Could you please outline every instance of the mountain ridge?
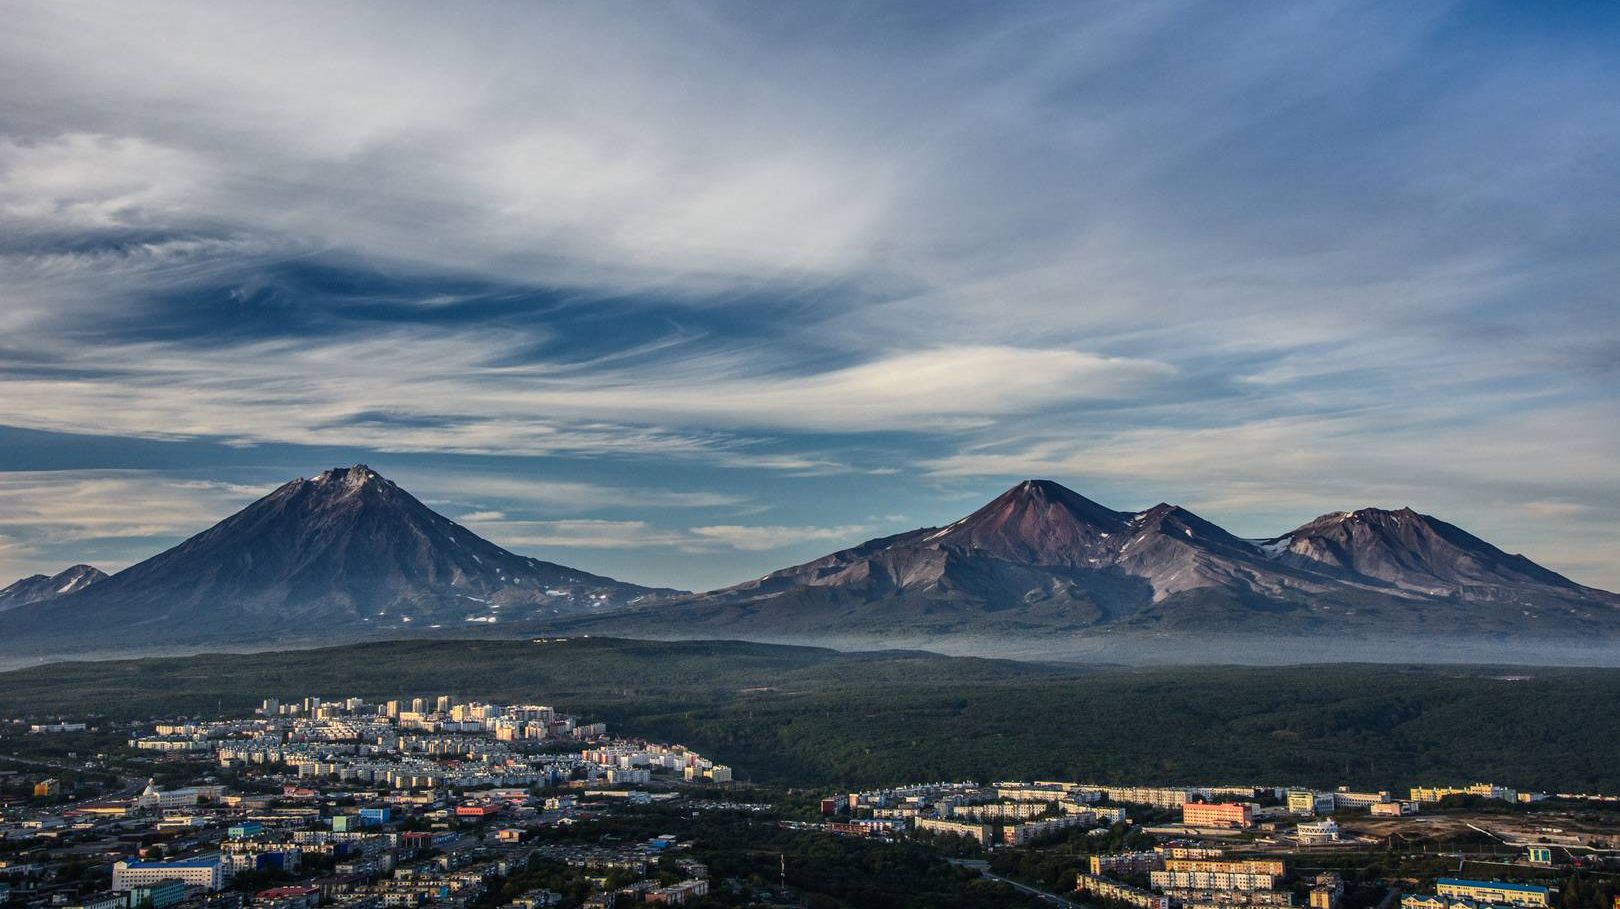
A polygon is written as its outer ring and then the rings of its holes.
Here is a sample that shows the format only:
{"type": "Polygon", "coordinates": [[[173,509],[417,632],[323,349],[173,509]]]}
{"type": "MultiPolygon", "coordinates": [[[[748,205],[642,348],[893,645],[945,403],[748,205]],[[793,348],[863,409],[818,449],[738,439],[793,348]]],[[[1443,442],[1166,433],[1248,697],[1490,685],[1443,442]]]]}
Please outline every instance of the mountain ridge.
{"type": "Polygon", "coordinates": [[[199,640],[275,639],[289,635],[408,633],[413,625],[488,624],[612,608],[680,591],[642,587],[509,552],[437,513],[363,463],[288,482],[207,529],[92,586],[0,613],[0,631],[13,640],[60,639],[101,624],[136,642],[169,634],[199,640]]]}
{"type": "Polygon", "coordinates": [[[1330,512],[1276,537],[1243,540],[1182,506],[1162,503],[1137,512],[1112,510],[1052,480],[1024,480],[954,522],[875,538],[740,584],[700,593],[633,585],[511,552],[450,521],[362,463],[290,481],[199,534],[122,571],[53,594],[39,575],[11,586],[37,598],[0,611],[0,649],[72,648],[100,633],[141,647],[402,637],[433,633],[557,630],[684,636],[820,636],[902,640],[953,635],[1038,638],[1055,634],[1214,635],[1413,635],[1429,639],[1458,634],[1620,637],[1620,596],[1582,585],[1440,520],[1408,508],[1330,512]]]}
{"type": "Polygon", "coordinates": [[[47,600],[71,593],[107,579],[109,575],[91,565],[80,563],[72,566],[54,575],[38,574],[22,578],[0,590],[0,612],[47,600]]]}
{"type": "MultiPolygon", "coordinates": [[[[1521,556],[1509,555],[1464,530],[1409,509],[1330,513],[1274,538],[1244,540],[1181,506],[1162,503],[1139,512],[1115,511],[1048,479],[1022,481],[957,521],[874,539],[737,585],[670,600],[658,607],[661,623],[686,622],[700,629],[739,629],[807,635],[822,627],[892,633],[1141,631],[1202,633],[1233,630],[1290,633],[1392,629],[1432,634],[1448,629],[1500,633],[1546,617],[1559,627],[1620,633],[1620,596],[1578,584],[1521,556]]],[[[611,629],[629,614],[585,623],[611,629]]]]}

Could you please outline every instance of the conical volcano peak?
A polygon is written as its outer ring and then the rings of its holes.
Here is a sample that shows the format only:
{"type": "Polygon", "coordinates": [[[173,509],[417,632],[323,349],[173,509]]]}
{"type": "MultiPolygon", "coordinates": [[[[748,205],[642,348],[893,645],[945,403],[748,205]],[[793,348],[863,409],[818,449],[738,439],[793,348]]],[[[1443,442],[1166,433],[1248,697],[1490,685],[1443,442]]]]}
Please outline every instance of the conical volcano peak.
{"type": "Polygon", "coordinates": [[[89,625],[113,626],[120,618],[165,635],[181,629],[199,639],[267,641],[317,631],[331,640],[401,633],[418,628],[450,628],[543,619],[610,608],[664,593],[516,554],[445,518],[365,464],[326,470],[313,478],[292,481],[178,545],[104,580],[88,577],[48,604],[26,604],[4,614],[26,612],[40,633],[69,636],[89,625]]]}
{"type": "Polygon", "coordinates": [[[1017,562],[1036,564],[1072,564],[1089,558],[1093,547],[1126,528],[1126,516],[1100,505],[1055,482],[1048,480],[1030,479],[1011,487],[985,506],[928,538],[929,542],[946,547],[979,551],[1017,562]]]}
{"type": "Polygon", "coordinates": [[[1033,478],[1025,480],[1008,490],[1009,493],[1022,495],[1042,497],[1057,497],[1067,494],[1073,496],[1073,492],[1055,481],[1044,479],[1037,479],[1033,478]]]}
{"type": "Polygon", "coordinates": [[[338,467],[327,470],[316,476],[312,482],[322,485],[337,484],[347,487],[357,487],[373,482],[388,482],[379,474],[363,463],[359,463],[351,467],[338,467]]]}
{"type": "Polygon", "coordinates": [[[970,523],[978,516],[995,514],[1009,507],[1055,507],[1086,521],[1113,524],[1121,520],[1123,515],[1087,498],[1055,481],[1042,479],[1028,479],[1010,488],[978,511],[964,519],[964,523],[970,523]]]}
{"type": "Polygon", "coordinates": [[[329,501],[334,503],[352,500],[360,500],[368,502],[394,501],[406,496],[395,484],[363,463],[348,467],[335,467],[322,472],[311,479],[294,481],[283,487],[288,493],[299,498],[312,497],[312,501],[329,501]]]}

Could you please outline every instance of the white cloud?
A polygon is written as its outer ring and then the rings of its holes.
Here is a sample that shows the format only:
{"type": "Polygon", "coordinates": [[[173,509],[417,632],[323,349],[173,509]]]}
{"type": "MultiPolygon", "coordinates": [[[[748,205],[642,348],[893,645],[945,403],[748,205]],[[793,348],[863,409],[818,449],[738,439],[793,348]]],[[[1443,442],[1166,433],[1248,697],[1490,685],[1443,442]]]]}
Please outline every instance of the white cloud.
{"type": "Polygon", "coordinates": [[[704,539],[718,541],[732,548],[745,551],[766,551],[809,542],[825,542],[832,548],[840,548],[860,542],[872,529],[865,525],[847,525],[832,527],[796,526],[712,525],[691,528],[692,533],[704,539]]]}
{"type": "Polygon", "coordinates": [[[46,538],[60,542],[116,537],[145,537],[202,530],[242,504],[267,493],[270,487],[169,479],[147,471],[17,471],[0,473],[0,527],[29,527],[41,531],[46,538]]]}
{"type": "Polygon", "coordinates": [[[209,163],[183,151],[163,146],[141,138],[83,134],[69,134],[33,141],[0,138],[0,222],[11,227],[63,235],[73,232],[149,226],[168,227],[191,212],[209,210],[209,163]]]}
{"type": "Polygon", "coordinates": [[[711,356],[680,370],[666,364],[599,370],[586,381],[544,362],[516,368],[497,364],[512,342],[492,341],[479,331],[443,332],[397,329],[360,339],[264,341],[194,350],[153,342],[104,346],[91,350],[49,341],[34,352],[70,378],[0,374],[0,422],[30,428],[165,437],[209,436],[251,441],[354,446],[385,450],[472,452],[623,451],[704,454],[792,470],[816,469],[816,459],[755,459],[714,428],[841,430],[966,428],[1062,404],[1118,400],[1168,381],[1175,371],[1160,363],[1062,350],[1000,347],[951,347],[892,353],[861,364],[800,376],[777,375],[756,355],[711,356]],[[378,410],[393,418],[381,423],[363,417],[378,410]]]}
{"type": "Polygon", "coordinates": [[[806,543],[825,543],[831,550],[858,542],[872,529],[867,525],[819,526],[785,526],[717,525],[693,527],[685,530],[660,528],[644,521],[590,519],[546,521],[512,520],[501,517],[468,516],[462,519],[470,529],[502,545],[520,551],[553,548],[602,549],[634,549],[661,548],[696,554],[727,550],[763,552],[806,543]]]}
{"type": "Polygon", "coordinates": [[[745,495],[712,491],[625,487],[585,482],[538,479],[514,474],[405,467],[391,473],[398,482],[432,500],[492,500],[550,508],[581,509],[620,506],[634,508],[716,508],[743,505],[749,500],[745,495]]]}
{"type": "Polygon", "coordinates": [[[469,529],[503,546],[520,552],[558,548],[607,549],[637,549],[651,547],[688,547],[694,541],[678,531],[661,530],[643,521],[622,521],[591,519],[547,521],[501,520],[467,520],[469,529]]]}
{"type": "Polygon", "coordinates": [[[461,515],[457,520],[462,523],[470,523],[500,521],[506,518],[505,512],[493,510],[479,511],[471,512],[461,515]]]}
{"type": "Polygon", "coordinates": [[[230,513],[268,492],[270,488],[192,479],[159,472],[138,470],[0,471],[0,535],[10,539],[10,546],[0,546],[0,578],[30,573],[54,573],[72,562],[91,561],[110,572],[149,555],[180,538],[202,531],[230,513]]]}
{"type": "MultiPolygon", "coordinates": [[[[1008,16],[942,15],[925,27],[879,11],[830,18],[789,6],[511,6],[468,17],[448,7],[63,2],[11,7],[0,39],[0,423],[41,430],[420,452],[698,459],[805,479],[927,467],[939,476],[1050,473],[1205,491],[1208,504],[1247,510],[1357,495],[1497,504],[1515,516],[1508,535],[1576,552],[1597,515],[1615,526],[1613,349],[1620,333],[1612,249],[1593,238],[1620,234],[1613,199],[1620,138],[1617,71],[1583,34],[1537,45],[1465,20],[1445,4],[1368,9],[1344,4],[1058,6],[1008,16]],[[570,313],[606,298],[637,300],[579,361],[545,314],[400,327],[362,320],[246,341],[226,330],[175,331],[143,309],[157,295],[178,308],[202,287],[251,286],[269,266],[324,253],[379,269],[578,293],[570,313]],[[811,436],[880,436],[869,449],[811,436]],[[647,342],[647,322],[683,323],[647,342]]],[[[519,512],[501,499],[586,515],[608,494],[645,507],[731,507],[731,494],[537,482],[523,489],[423,484],[465,510],[519,512]]],[[[552,539],[612,539],[613,528],[549,528],[552,539]]],[[[658,546],[697,536],[620,527],[658,546]]],[[[458,296],[433,292],[417,302],[448,314],[458,296]]]]}

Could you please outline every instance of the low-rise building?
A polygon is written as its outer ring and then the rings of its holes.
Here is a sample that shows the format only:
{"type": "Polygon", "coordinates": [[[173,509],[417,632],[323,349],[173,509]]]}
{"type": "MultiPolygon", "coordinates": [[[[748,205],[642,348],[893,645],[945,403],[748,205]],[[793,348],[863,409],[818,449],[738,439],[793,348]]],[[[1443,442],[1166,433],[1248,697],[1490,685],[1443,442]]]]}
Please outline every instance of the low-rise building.
{"type": "Polygon", "coordinates": [[[1286,795],[1286,805],[1290,813],[1300,815],[1312,815],[1332,812],[1336,806],[1335,798],[1333,793],[1318,792],[1306,789],[1290,789],[1286,795]]]}
{"type": "Polygon", "coordinates": [[[1181,806],[1183,824],[1194,827],[1246,828],[1252,825],[1255,805],[1248,803],[1219,803],[1187,802],[1181,806]]]}
{"type": "Polygon", "coordinates": [[[1382,816],[1397,817],[1419,813],[1419,803],[1412,801],[1390,801],[1371,805],[1369,811],[1374,816],[1382,816]]]}
{"type": "Polygon", "coordinates": [[[113,891],[103,891],[85,896],[65,909],[125,909],[125,894],[113,891]]]}
{"type": "Polygon", "coordinates": [[[1149,876],[1151,885],[1158,890],[1181,889],[1204,890],[1275,890],[1277,875],[1261,873],[1241,872],[1193,871],[1164,870],[1151,872],[1149,876]]]}
{"type": "Polygon", "coordinates": [[[1317,875],[1309,892],[1309,909],[1338,909],[1339,901],[1343,894],[1343,879],[1337,872],[1324,872],[1317,875]]]}
{"type": "Polygon", "coordinates": [[[1117,902],[1141,909],[1170,909],[1170,897],[1148,891],[1093,874],[1081,873],[1076,878],[1076,891],[1088,894],[1099,899],[1117,902]]]}
{"type": "Polygon", "coordinates": [[[1465,899],[1474,901],[1523,907],[1544,907],[1551,904],[1551,889],[1545,886],[1497,881],[1482,881],[1463,879],[1441,878],[1436,883],[1436,895],[1448,899],[1465,899]]]}
{"type": "Polygon", "coordinates": [[[211,891],[220,890],[224,883],[224,868],[221,855],[214,854],[170,861],[120,861],[114,864],[112,890],[126,892],[138,887],[151,885],[166,881],[179,881],[186,885],[199,887],[211,891]]]}
{"type": "Polygon", "coordinates": [[[973,839],[987,847],[994,841],[994,826],[987,824],[977,824],[939,819],[918,817],[914,819],[915,829],[921,830],[936,834],[955,835],[973,839]]]}
{"type": "Polygon", "coordinates": [[[1225,909],[1233,907],[1269,907],[1276,909],[1294,906],[1294,893],[1289,890],[1207,890],[1171,888],[1161,891],[1176,905],[1186,909],[1225,909]]]}
{"type": "Polygon", "coordinates": [[[320,887],[310,886],[285,886],[259,891],[255,897],[255,905],[269,909],[313,909],[320,904],[321,892],[320,887]]]}
{"type": "Polygon", "coordinates": [[[1286,865],[1282,859],[1252,859],[1167,858],[1164,863],[1164,870],[1189,872],[1263,874],[1280,877],[1286,873],[1286,865]]]}
{"type": "Polygon", "coordinates": [[[1488,783],[1476,783],[1465,787],[1413,787],[1410,791],[1411,800],[1417,802],[1438,802],[1450,796],[1471,796],[1508,801],[1516,801],[1518,796],[1516,790],[1488,783]]]}
{"type": "Polygon", "coordinates": [[[128,909],[162,909],[179,904],[186,899],[188,887],[183,881],[170,879],[132,886],[126,893],[128,909]]]}
{"type": "Polygon", "coordinates": [[[1368,792],[1358,792],[1352,791],[1345,787],[1340,787],[1331,794],[1334,801],[1335,810],[1370,808],[1376,805],[1391,802],[1391,795],[1388,791],[1368,792]]]}
{"type": "Polygon", "coordinates": [[[1331,819],[1327,819],[1315,822],[1301,823],[1296,827],[1296,837],[1301,844],[1321,844],[1338,842],[1340,838],[1340,830],[1336,822],[1331,819]]]}
{"type": "Polygon", "coordinates": [[[1006,825],[1003,829],[1002,842],[1007,845],[1021,845],[1068,828],[1094,825],[1089,817],[1067,815],[1048,819],[1031,821],[1026,823],[1006,825]]]}
{"type": "Polygon", "coordinates": [[[1165,860],[1163,855],[1156,851],[1144,851],[1094,855],[1089,858],[1090,874],[1116,876],[1144,873],[1163,869],[1165,860]]]}

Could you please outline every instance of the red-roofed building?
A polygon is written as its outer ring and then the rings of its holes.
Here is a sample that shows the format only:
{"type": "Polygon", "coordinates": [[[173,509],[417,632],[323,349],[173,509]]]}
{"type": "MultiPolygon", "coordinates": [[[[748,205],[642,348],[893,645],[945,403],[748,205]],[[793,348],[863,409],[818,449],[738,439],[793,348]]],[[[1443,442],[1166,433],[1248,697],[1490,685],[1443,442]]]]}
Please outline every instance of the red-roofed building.
{"type": "Polygon", "coordinates": [[[320,904],[321,892],[320,887],[310,886],[285,886],[260,891],[255,896],[255,904],[266,909],[314,909],[320,904]]]}

